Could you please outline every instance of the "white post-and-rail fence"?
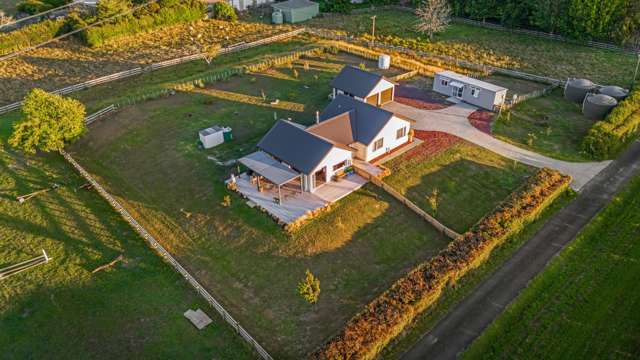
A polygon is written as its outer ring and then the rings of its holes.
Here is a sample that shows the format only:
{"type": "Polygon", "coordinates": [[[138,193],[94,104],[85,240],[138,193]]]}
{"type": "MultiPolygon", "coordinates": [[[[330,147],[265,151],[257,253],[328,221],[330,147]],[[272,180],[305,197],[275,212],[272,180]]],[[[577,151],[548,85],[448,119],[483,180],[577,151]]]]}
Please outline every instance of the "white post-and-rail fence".
{"type": "MultiPolygon", "coordinates": [[[[50,92],[55,94],[64,95],[113,81],[122,79],[163,68],[205,58],[207,54],[201,53],[168,60],[153,64],[140,66],[132,69],[112,74],[87,81],[82,83],[69,86],[50,92]]],[[[235,52],[267,44],[287,39],[298,35],[306,31],[303,27],[292,31],[261,39],[253,42],[236,44],[226,47],[220,49],[217,54],[221,55],[235,52]]],[[[16,110],[22,106],[23,102],[21,101],[0,107],[0,114],[2,114],[16,110]]]]}
{"type": "Polygon", "coordinates": [[[89,125],[95,121],[99,118],[117,109],[117,107],[113,104],[107,107],[100,110],[95,113],[92,114],[85,117],[85,125],[89,125]]]}
{"type": "Polygon", "coordinates": [[[129,212],[106,191],[88,172],[77,163],[73,157],[64,150],[60,150],[60,153],[80,174],[87,181],[96,189],[100,196],[106,200],[133,228],[138,234],[144,238],[151,247],[159,253],[162,258],[166,261],[195,288],[198,293],[219,313],[221,317],[237,331],[241,335],[244,340],[248,342],[263,359],[268,360],[274,360],[267,351],[236,321],[212,295],[162,246],[150,233],[131,216],[129,212]]]}

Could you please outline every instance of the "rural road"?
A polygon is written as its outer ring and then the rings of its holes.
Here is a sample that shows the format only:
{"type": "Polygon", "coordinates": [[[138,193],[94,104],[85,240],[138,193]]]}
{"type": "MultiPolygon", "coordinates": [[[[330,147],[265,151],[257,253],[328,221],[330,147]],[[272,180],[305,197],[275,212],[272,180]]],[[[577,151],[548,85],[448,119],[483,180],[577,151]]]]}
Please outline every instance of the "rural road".
{"type": "Polygon", "coordinates": [[[573,180],[571,185],[574,190],[578,191],[608,165],[611,161],[593,162],[571,162],[554,159],[539,154],[513,145],[500,140],[473,127],[468,120],[469,116],[479,108],[463,103],[459,103],[440,110],[426,110],[395,102],[384,105],[384,109],[417,121],[412,127],[418,130],[437,131],[449,133],[475,144],[488,149],[505,157],[539,168],[546,167],[558,170],[562,173],[571,176],[573,180]]]}
{"type": "Polygon", "coordinates": [[[541,272],[552,258],[571,242],[601,209],[607,205],[614,196],[632,177],[640,172],[640,141],[636,141],[617,159],[585,185],[577,197],[548,221],[539,231],[492,275],[461,302],[411,349],[403,355],[402,360],[433,359],[454,359],[466,349],[503,311],[519,294],[537,274],[541,272]]]}

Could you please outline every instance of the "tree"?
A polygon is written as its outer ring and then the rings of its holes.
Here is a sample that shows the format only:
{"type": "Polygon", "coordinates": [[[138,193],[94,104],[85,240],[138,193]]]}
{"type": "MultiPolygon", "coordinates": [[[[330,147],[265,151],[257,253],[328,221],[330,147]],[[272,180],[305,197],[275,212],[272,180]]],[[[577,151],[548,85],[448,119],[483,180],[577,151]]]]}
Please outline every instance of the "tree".
{"type": "Polygon", "coordinates": [[[451,20],[451,8],[446,0],[427,0],[416,10],[416,14],[419,18],[417,26],[417,30],[428,35],[430,40],[435,33],[445,30],[451,20]]]}
{"type": "Polygon", "coordinates": [[[298,285],[298,292],[308,303],[314,304],[317,302],[320,292],[320,281],[307,269],[305,274],[305,278],[298,285]]]}
{"type": "Polygon", "coordinates": [[[225,2],[217,2],[213,4],[213,19],[232,21],[237,21],[237,15],[235,9],[229,4],[225,2]]]}
{"type": "Polygon", "coordinates": [[[105,19],[118,14],[126,12],[132,9],[132,2],[129,0],[100,0],[97,5],[97,15],[98,19],[105,19]]]}
{"type": "Polygon", "coordinates": [[[34,89],[26,96],[22,109],[24,118],[16,123],[9,141],[10,145],[29,154],[33,154],[38,150],[46,152],[59,150],[63,148],[66,142],[76,141],[86,130],[85,120],[85,108],[83,104],[76,100],[48,93],[40,89],[34,89]]]}

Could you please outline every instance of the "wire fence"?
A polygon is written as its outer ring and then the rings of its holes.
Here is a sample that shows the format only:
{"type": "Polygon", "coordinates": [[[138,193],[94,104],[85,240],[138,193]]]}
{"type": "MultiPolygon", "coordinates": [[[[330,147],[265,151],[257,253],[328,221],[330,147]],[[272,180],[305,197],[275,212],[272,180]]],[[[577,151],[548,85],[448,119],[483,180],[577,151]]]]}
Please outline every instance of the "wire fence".
{"type": "Polygon", "coordinates": [[[161,245],[141,224],[137,222],[123,206],[117,201],[69,154],[65,150],[60,150],[60,154],[78,171],[83,178],[93,186],[102,198],[106,200],[132,227],[144,240],[188,282],[220,315],[225,321],[241,335],[244,340],[248,342],[263,359],[268,360],[274,360],[267,351],[236,321],[212,295],[161,245]]]}
{"type": "MultiPolygon", "coordinates": [[[[143,73],[160,69],[196,60],[204,59],[207,54],[202,53],[182,57],[148,65],[142,66],[90,80],[82,83],[69,86],[50,92],[55,94],[64,95],[75,92],[106,83],[142,74],[143,73]]],[[[271,43],[287,39],[298,35],[304,32],[304,28],[257,40],[253,42],[237,44],[220,49],[218,55],[227,54],[271,43]]],[[[0,114],[2,114],[19,109],[22,105],[23,101],[14,103],[0,107],[0,114]]]]}
{"type": "Polygon", "coordinates": [[[117,109],[116,105],[112,104],[105,108],[98,111],[97,112],[90,115],[85,118],[85,125],[89,125],[95,121],[99,118],[117,109]]]}
{"type": "Polygon", "coordinates": [[[512,108],[518,104],[528,100],[536,98],[547,95],[549,93],[560,86],[559,84],[554,84],[539,90],[534,91],[523,95],[518,96],[507,101],[502,105],[500,106],[499,110],[502,111],[508,110],[512,108]]]}

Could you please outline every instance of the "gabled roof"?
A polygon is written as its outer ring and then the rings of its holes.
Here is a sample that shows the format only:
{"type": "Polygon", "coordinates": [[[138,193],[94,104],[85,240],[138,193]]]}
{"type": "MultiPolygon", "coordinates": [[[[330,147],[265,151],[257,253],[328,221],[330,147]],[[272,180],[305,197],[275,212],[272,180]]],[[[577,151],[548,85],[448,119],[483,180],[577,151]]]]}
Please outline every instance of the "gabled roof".
{"type": "Polygon", "coordinates": [[[393,84],[390,80],[385,79],[382,75],[380,75],[366,71],[350,65],[346,65],[341,71],[331,82],[331,86],[359,97],[364,98],[369,95],[374,88],[383,80],[393,84]]]}
{"type": "MultiPolygon", "coordinates": [[[[338,95],[324,110],[320,115],[320,124],[306,130],[310,132],[317,132],[320,128],[330,126],[324,122],[349,122],[353,142],[359,142],[368,146],[392,118],[394,114],[388,111],[344,95],[338,95]]],[[[326,134],[321,136],[329,137],[326,134]]]]}
{"type": "Polygon", "coordinates": [[[276,158],[286,163],[302,173],[310,174],[325,157],[333,147],[331,143],[298,127],[290,122],[283,120],[279,120],[267,133],[258,144],[257,147],[276,158]]]}
{"type": "Polygon", "coordinates": [[[469,85],[495,92],[499,92],[509,90],[503,87],[480,80],[463,75],[457,73],[449,70],[439,72],[435,74],[441,76],[442,76],[462,82],[469,85]]]}

